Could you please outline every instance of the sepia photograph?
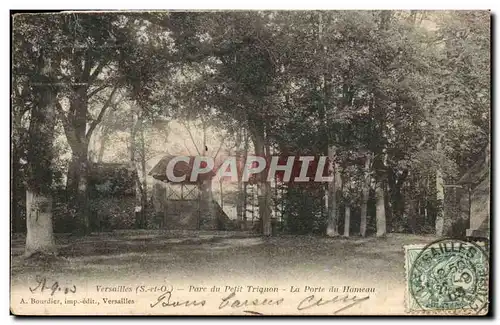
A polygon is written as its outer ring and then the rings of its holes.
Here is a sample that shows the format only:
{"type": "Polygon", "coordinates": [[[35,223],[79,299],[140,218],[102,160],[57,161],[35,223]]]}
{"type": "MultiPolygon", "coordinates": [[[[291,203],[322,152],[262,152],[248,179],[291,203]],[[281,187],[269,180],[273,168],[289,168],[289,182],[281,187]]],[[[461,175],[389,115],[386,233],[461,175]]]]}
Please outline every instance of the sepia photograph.
{"type": "Polygon", "coordinates": [[[49,315],[306,316],[375,316],[484,316],[490,314],[491,65],[492,12],[485,10],[180,10],[126,11],[11,12],[10,164],[10,313],[17,316],[49,315]]]}

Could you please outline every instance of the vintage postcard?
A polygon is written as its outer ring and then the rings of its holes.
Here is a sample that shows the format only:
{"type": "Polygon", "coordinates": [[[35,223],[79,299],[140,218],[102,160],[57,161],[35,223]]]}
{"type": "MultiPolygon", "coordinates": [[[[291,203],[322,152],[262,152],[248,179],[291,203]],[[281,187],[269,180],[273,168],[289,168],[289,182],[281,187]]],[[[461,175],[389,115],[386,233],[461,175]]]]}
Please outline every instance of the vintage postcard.
{"type": "Polygon", "coordinates": [[[10,310],[13,315],[403,315],[487,315],[490,310],[490,91],[491,15],[489,11],[361,10],[260,11],[137,11],[17,13],[12,17],[10,310]]]}

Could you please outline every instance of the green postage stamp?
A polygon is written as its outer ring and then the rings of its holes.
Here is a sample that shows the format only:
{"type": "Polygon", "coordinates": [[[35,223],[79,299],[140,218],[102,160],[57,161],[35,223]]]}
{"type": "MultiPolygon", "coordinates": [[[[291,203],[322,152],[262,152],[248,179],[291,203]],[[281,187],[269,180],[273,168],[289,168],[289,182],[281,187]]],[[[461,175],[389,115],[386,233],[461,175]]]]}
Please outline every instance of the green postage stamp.
{"type": "Polygon", "coordinates": [[[489,284],[488,277],[488,256],[483,245],[471,242],[455,239],[442,239],[427,245],[413,245],[405,246],[406,293],[407,311],[416,314],[458,314],[487,314],[489,301],[488,288],[489,284]]]}

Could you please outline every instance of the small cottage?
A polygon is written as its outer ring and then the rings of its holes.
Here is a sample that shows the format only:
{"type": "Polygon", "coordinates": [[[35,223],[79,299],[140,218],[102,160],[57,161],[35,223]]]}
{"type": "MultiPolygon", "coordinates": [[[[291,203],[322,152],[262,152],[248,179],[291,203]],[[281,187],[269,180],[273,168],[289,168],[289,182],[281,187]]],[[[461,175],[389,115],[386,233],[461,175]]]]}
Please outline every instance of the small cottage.
{"type": "Polygon", "coordinates": [[[468,208],[468,212],[469,226],[466,230],[466,236],[473,237],[482,237],[489,238],[490,228],[490,187],[491,183],[490,176],[490,156],[488,151],[483,157],[477,161],[469,171],[459,180],[458,184],[467,189],[467,193],[462,199],[467,202],[468,208]]]}
{"type": "Polygon", "coordinates": [[[182,161],[177,162],[174,167],[173,174],[177,177],[187,176],[183,182],[170,182],[166,174],[168,163],[176,156],[171,156],[167,155],[162,158],[152,169],[149,173],[155,180],[153,187],[152,200],[154,209],[160,228],[167,229],[200,230],[224,230],[232,228],[232,222],[217,202],[213,199],[212,192],[212,180],[215,175],[212,171],[200,174],[194,181],[190,180],[192,170],[195,157],[190,157],[189,163],[182,161]]]}

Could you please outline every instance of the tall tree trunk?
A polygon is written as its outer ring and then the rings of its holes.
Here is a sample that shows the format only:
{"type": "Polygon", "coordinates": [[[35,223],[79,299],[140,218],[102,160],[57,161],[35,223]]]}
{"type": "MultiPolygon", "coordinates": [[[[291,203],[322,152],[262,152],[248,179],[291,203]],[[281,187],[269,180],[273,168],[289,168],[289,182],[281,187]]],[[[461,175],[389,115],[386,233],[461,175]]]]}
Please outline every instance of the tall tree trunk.
{"type": "Polygon", "coordinates": [[[390,233],[394,231],[394,222],[392,206],[390,196],[391,198],[391,196],[387,182],[386,181],[383,188],[384,194],[384,205],[386,217],[386,231],[390,233]]]}
{"type": "MultiPolygon", "coordinates": [[[[262,193],[259,198],[259,211],[264,211],[261,213],[259,213],[262,221],[262,234],[265,236],[272,236],[271,215],[271,199],[270,201],[271,193],[271,187],[269,181],[261,181],[260,183],[261,187],[260,192],[262,193]]],[[[262,173],[261,176],[263,178],[266,176],[262,173]]]]}
{"type": "Polygon", "coordinates": [[[240,175],[238,175],[237,190],[237,200],[236,204],[237,218],[237,223],[239,228],[241,229],[243,221],[244,211],[244,202],[243,183],[240,175]]]}
{"type": "Polygon", "coordinates": [[[386,188],[385,197],[387,216],[387,226],[388,232],[392,232],[397,231],[397,224],[399,224],[399,217],[397,209],[398,208],[398,204],[395,199],[396,195],[396,190],[397,176],[393,168],[389,168],[387,172],[387,184],[386,188]]]}
{"type": "MultiPolygon", "coordinates": [[[[23,173],[20,162],[21,156],[21,149],[23,149],[20,144],[16,143],[12,143],[12,151],[11,170],[12,170],[10,183],[11,185],[11,229],[12,233],[24,231],[23,222],[21,216],[23,212],[23,208],[25,200],[26,189],[23,183],[23,173]]],[[[15,124],[12,128],[15,133],[16,127],[15,124]]]]}
{"type": "Polygon", "coordinates": [[[247,229],[247,199],[248,201],[247,188],[248,184],[246,181],[243,185],[243,194],[242,192],[243,200],[242,209],[243,213],[242,218],[242,223],[241,230],[246,231],[247,229]]]}
{"type": "Polygon", "coordinates": [[[146,151],[146,147],[144,129],[144,119],[141,112],[140,135],[140,148],[141,170],[142,175],[141,198],[141,228],[146,228],[146,218],[147,196],[147,182],[146,151]]]}
{"type": "Polygon", "coordinates": [[[73,138],[67,138],[72,151],[72,159],[69,166],[67,182],[67,191],[69,202],[69,208],[73,211],[74,223],[74,233],[80,235],[86,234],[90,233],[90,211],[88,201],[88,180],[90,169],[88,157],[89,140],[86,133],[87,125],[88,102],[87,87],[83,86],[75,90],[70,99],[70,111],[75,113],[71,118],[72,130],[67,132],[73,132],[73,138]]]}
{"type": "Polygon", "coordinates": [[[97,161],[98,163],[102,163],[103,162],[103,158],[106,146],[107,141],[108,143],[109,136],[107,133],[103,133],[105,134],[102,134],[100,143],[99,150],[97,156],[97,161]]]}
{"type": "Polygon", "coordinates": [[[90,211],[88,203],[88,181],[90,169],[89,163],[87,155],[88,151],[88,143],[82,143],[72,145],[72,158],[68,171],[67,186],[68,201],[70,209],[73,213],[74,223],[74,234],[82,235],[90,233],[90,211]]]}
{"type": "MultiPolygon", "coordinates": [[[[273,213],[274,213],[272,208],[273,206],[273,190],[270,181],[267,181],[267,173],[262,177],[266,177],[265,188],[266,186],[265,199],[265,205],[267,210],[268,208],[269,217],[269,221],[268,225],[270,229],[269,230],[270,235],[274,234],[273,233],[273,213]]],[[[271,157],[271,150],[269,142],[269,139],[266,132],[264,139],[265,139],[265,153],[266,161],[270,161],[271,157]]]]}
{"type": "Polygon", "coordinates": [[[386,217],[385,204],[384,185],[384,181],[377,181],[375,187],[376,209],[376,225],[377,229],[376,234],[377,237],[381,237],[386,235],[386,217]]]}
{"type": "Polygon", "coordinates": [[[56,251],[53,234],[53,225],[51,188],[52,182],[52,167],[54,132],[56,120],[55,108],[56,94],[51,85],[51,73],[53,68],[48,60],[41,54],[39,63],[40,73],[38,83],[40,88],[36,90],[38,95],[37,102],[32,109],[28,135],[26,201],[26,225],[27,229],[25,251],[25,255],[29,256],[35,253],[52,253],[56,251]]]}
{"type": "MultiPolygon", "coordinates": [[[[214,226],[218,228],[219,224],[214,203],[213,193],[212,186],[212,179],[208,179],[203,181],[202,188],[202,211],[204,211],[206,217],[209,221],[210,225],[214,226]]],[[[207,141],[207,129],[208,127],[206,122],[202,119],[202,126],[203,136],[202,141],[203,141],[201,153],[202,156],[209,156],[208,152],[207,141]]]]}
{"type": "Polygon", "coordinates": [[[320,117],[323,121],[323,132],[327,140],[327,153],[329,161],[328,176],[333,176],[332,181],[328,182],[325,197],[325,203],[327,214],[327,227],[326,232],[327,236],[334,237],[339,235],[338,228],[338,208],[337,204],[338,188],[338,167],[335,161],[336,149],[334,145],[332,144],[333,140],[329,131],[326,117],[327,108],[329,104],[330,96],[330,85],[327,62],[328,49],[324,39],[324,28],[323,15],[320,11],[318,14],[318,46],[323,55],[324,71],[320,78],[320,90],[323,94],[320,117]]]}
{"type": "Polygon", "coordinates": [[[444,226],[444,211],[443,207],[444,197],[444,182],[443,178],[442,173],[439,167],[436,171],[436,188],[437,210],[435,227],[436,231],[436,236],[443,236],[444,226]]]}
{"type": "MultiPolygon", "coordinates": [[[[377,226],[376,236],[379,237],[385,236],[387,232],[387,212],[386,208],[387,204],[386,200],[387,198],[386,192],[387,184],[387,170],[386,166],[387,156],[387,152],[385,147],[383,147],[381,155],[374,159],[374,163],[376,176],[375,190],[376,206],[376,228],[377,226]]],[[[385,138],[384,132],[382,132],[382,136],[385,138]]]]}
{"type": "MultiPolygon", "coordinates": [[[[135,228],[140,229],[143,227],[143,187],[140,179],[138,170],[137,165],[137,144],[138,140],[137,137],[137,133],[142,127],[141,123],[142,123],[140,114],[133,113],[132,120],[130,132],[130,142],[129,146],[130,162],[132,168],[134,172],[135,194],[135,228]]],[[[139,152],[139,156],[141,155],[139,152]]]]}
{"type": "MultiPolygon", "coordinates": [[[[262,172],[257,175],[258,198],[259,212],[260,221],[262,226],[261,230],[263,235],[266,236],[271,236],[271,220],[270,201],[271,191],[269,182],[267,180],[267,176],[265,172],[262,172]]],[[[254,126],[251,130],[256,155],[262,157],[266,157],[265,138],[265,133],[263,127],[259,127],[254,125],[254,126]]]]}
{"type": "MultiPolygon", "coordinates": [[[[75,88],[71,95],[70,100],[69,111],[65,112],[59,103],[56,103],[57,110],[63,125],[67,140],[71,148],[73,157],[68,171],[67,188],[67,192],[70,208],[73,213],[75,226],[74,233],[79,234],[85,234],[90,233],[91,229],[90,224],[90,210],[88,197],[89,193],[88,184],[90,169],[91,165],[88,158],[89,141],[93,132],[100,122],[105,113],[107,108],[111,105],[113,96],[118,89],[116,85],[99,113],[96,119],[87,126],[89,109],[88,111],[89,98],[88,91],[90,83],[89,75],[91,68],[92,60],[88,60],[80,76],[80,85],[75,88]]],[[[98,67],[96,72],[100,71],[98,67]]]]}
{"type": "MultiPolygon", "coordinates": [[[[444,200],[444,182],[441,169],[438,165],[436,172],[436,189],[437,209],[435,226],[436,232],[436,236],[443,236],[444,228],[444,217],[445,219],[443,206],[444,200]]],[[[437,152],[440,153],[441,151],[441,137],[439,137],[437,144],[437,152]]]]}
{"type": "Polygon", "coordinates": [[[400,231],[404,219],[405,221],[405,203],[406,199],[403,194],[402,188],[407,178],[409,172],[406,168],[402,174],[398,176],[391,172],[390,171],[389,183],[390,193],[391,207],[392,231],[400,231]]]}
{"type": "MultiPolygon", "coordinates": [[[[375,186],[376,210],[376,224],[377,228],[376,235],[378,237],[385,236],[387,228],[386,213],[385,191],[387,179],[387,114],[386,107],[388,104],[382,90],[376,88],[372,94],[373,98],[372,104],[375,115],[374,117],[377,125],[378,137],[374,143],[374,163],[373,163],[376,181],[375,186]]],[[[387,10],[382,10],[379,14],[379,27],[381,31],[388,31],[390,27],[390,23],[392,19],[393,13],[387,10]]],[[[386,67],[386,63],[382,63],[382,68],[384,71],[386,67]]]]}
{"type": "Polygon", "coordinates": [[[334,237],[339,236],[338,227],[338,207],[337,201],[339,180],[338,173],[338,167],[335,161],[335,147],[329,145],[328,152],[328,157],[329,163],[328,172],[328,176],[333,176],[332,181],[328,181],[328,190],[327,194],[328,200],[328,207],[327,211],[328,215],[327,222],[327,236],[334,237]]]}
{"type": "MultiPolygon", "coordinates": [[[[242,226],[243,214],[243,191],[242,174],[239,167],[238,169],[237,180],[237,200],[236,204],[237,218],[237,223],[239,228],[243,227],[242,226]]],[[[239,129],[236,134],[236,159],[238,166],[245,164],[242,161],[242,150],[241,146],[242,142],[242,131],[243,130],[239,129]]]]}
{"type": "Polygon", "coordinates": [[[417,215],[415,211],[415,201],[412,197],[408,202],[408,222],[410,231],[412,234],[416,234],[417,232],[417,222],[416,217],[417,215]]]}
{"type": "Polygon", "coordinates": [[[43,193],[39,191],[28,189],[26,192],[26,216],[27,228],[25,252],[25,256],[30,256],[35,253],[43,253],[48,254],[53,253],[56,251],[53,233],[52,199],[50,193],[43,193]]]}
{"type": "Polygon", "coordinates": [[[367,224],[368,205],[370,189],[371,179],[370,167],[371,163],[371,154],[367,153],[366,155],[364,171],[364,176],[362,192],[361,208],[360,225],[360,235],[364,237],[366,236],[367,224]]]}
{"type": "MultiPolygon", "coordinates": [[[[242,224],[241,229],[245,231],[247,228],[247,187],[248,183],[246,181],[244,184],[243,182],[242,195],[242,224]]],[[[249,139],[249,134],[247,130],[243,128],[243,139],[244,143],[243,158],[243,164],[246,164],[246,161],[248,157],[249,139]]],[[[242,178],[242,172],[240,172],[238,176],[241,181],[242,178]]]]}
{"type": "Polygon", "coordinates": [[[350,203],[348,202],[346,202],[345,207],[345,216],[344,231],[344,235],[345,237],[349,237],[350,233],[350,216],[351,212],[350,203]]]}
{"type": "Polygon", "coordinates": [[[415,180],[413,176],[411,180],[410,178],[408,193],[408,197],[405,201],[407,206],[405,209],[407,214],[408,224],[411,233],[416,234],[417,232],[417,220],[415,191],[415,186],[414,184],[415,180]]]}
{"type": "Polygon", "coordinates": [[[344,170],[341,174],[341,178],[340,178],[342,183],[341,188],[341,195],[344,208],[344,235],[345,237],[349,237],[350,233],[350,225],[351,203],[350,201],[351,195],[350,196],[351,191],[351,184],[349,178],[348,180],[348,176],[344,168],[344,170]],[[345,191],[345,196],[344,194],[345,191]]]}

